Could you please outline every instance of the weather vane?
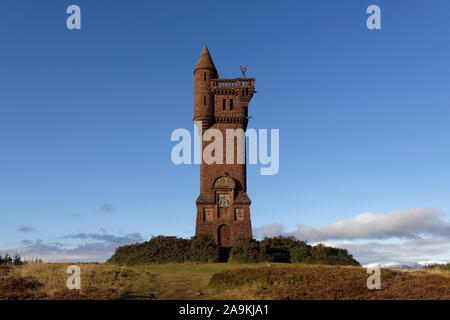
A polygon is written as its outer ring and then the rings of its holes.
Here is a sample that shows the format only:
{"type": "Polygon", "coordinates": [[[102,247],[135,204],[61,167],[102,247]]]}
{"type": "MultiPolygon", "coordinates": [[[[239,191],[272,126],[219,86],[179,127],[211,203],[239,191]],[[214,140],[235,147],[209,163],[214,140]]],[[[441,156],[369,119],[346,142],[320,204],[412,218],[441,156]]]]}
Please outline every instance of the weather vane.
{"type": "Polygon", "coordinates": [[[247,66],[245,65],[240,65],[240,69],[243,77],[245,78],[246,76],[247,66]]]}

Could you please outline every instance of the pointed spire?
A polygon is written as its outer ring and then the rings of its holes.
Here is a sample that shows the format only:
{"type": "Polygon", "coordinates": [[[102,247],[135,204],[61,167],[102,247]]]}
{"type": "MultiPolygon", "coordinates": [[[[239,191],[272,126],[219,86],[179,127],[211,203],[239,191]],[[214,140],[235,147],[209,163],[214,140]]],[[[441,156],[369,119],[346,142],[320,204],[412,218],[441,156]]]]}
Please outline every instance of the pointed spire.
{"type": "Polygon", "coordinates": [[[194,70],[194,72],[198,69],[210,69],[217,73],[216,69],[213,62],[207,47],[206,44],[205,44],[197,64],[194,70]]]}

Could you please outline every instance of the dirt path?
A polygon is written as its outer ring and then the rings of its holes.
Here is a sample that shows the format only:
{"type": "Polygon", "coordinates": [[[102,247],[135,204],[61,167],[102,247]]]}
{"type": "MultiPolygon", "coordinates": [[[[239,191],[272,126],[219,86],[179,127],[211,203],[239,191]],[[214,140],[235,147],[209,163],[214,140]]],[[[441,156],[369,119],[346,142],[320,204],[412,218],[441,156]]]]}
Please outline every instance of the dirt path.
{"type": "Polygon", "coordinates": [[[211,275],[208,274],[198,275],[179,273],[170,273],[166,274],[162,273],[156,275],[152,281],[138,281],[131,286],[122,297],[124,299],[148,299],[152,300],[157,299],[168,300],[172,299],[183,300],[202,300],[211,298],[210,292],[208,291],[207,284],[211,275]]]}

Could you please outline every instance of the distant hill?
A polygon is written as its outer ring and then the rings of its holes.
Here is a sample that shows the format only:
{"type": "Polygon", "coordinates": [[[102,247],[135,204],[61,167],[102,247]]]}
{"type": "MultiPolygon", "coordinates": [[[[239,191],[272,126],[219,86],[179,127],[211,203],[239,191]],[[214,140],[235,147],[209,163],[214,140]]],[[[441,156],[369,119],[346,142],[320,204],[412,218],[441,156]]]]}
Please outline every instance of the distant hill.
{"type": "Polygon", "coordinates": [[[447,261],[434,261],[436,260],[430,261],[432,260],[426,261],[419,261],[403,260],[400,259],[396,260],[390,260],[371,263],[363,265],[363,267],[368,268],[375,268],[400,269],[421,269],[426,266],[431,265],[444,265],[449,262],[447,261]]]}

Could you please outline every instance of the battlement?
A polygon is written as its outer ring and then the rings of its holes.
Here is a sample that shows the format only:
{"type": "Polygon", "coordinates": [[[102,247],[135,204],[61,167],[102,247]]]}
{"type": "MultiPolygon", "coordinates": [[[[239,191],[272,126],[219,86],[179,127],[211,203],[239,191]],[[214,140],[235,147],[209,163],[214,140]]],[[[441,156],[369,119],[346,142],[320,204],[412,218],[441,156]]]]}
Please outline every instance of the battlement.
{"type": "Polygon", "coordinates": [[[210,82],[211,89],[220,89],[239,88],[253,88],[254,86],[255,79],[253,78],[237,78],[233,79],[211,79],[210,82]]]}

